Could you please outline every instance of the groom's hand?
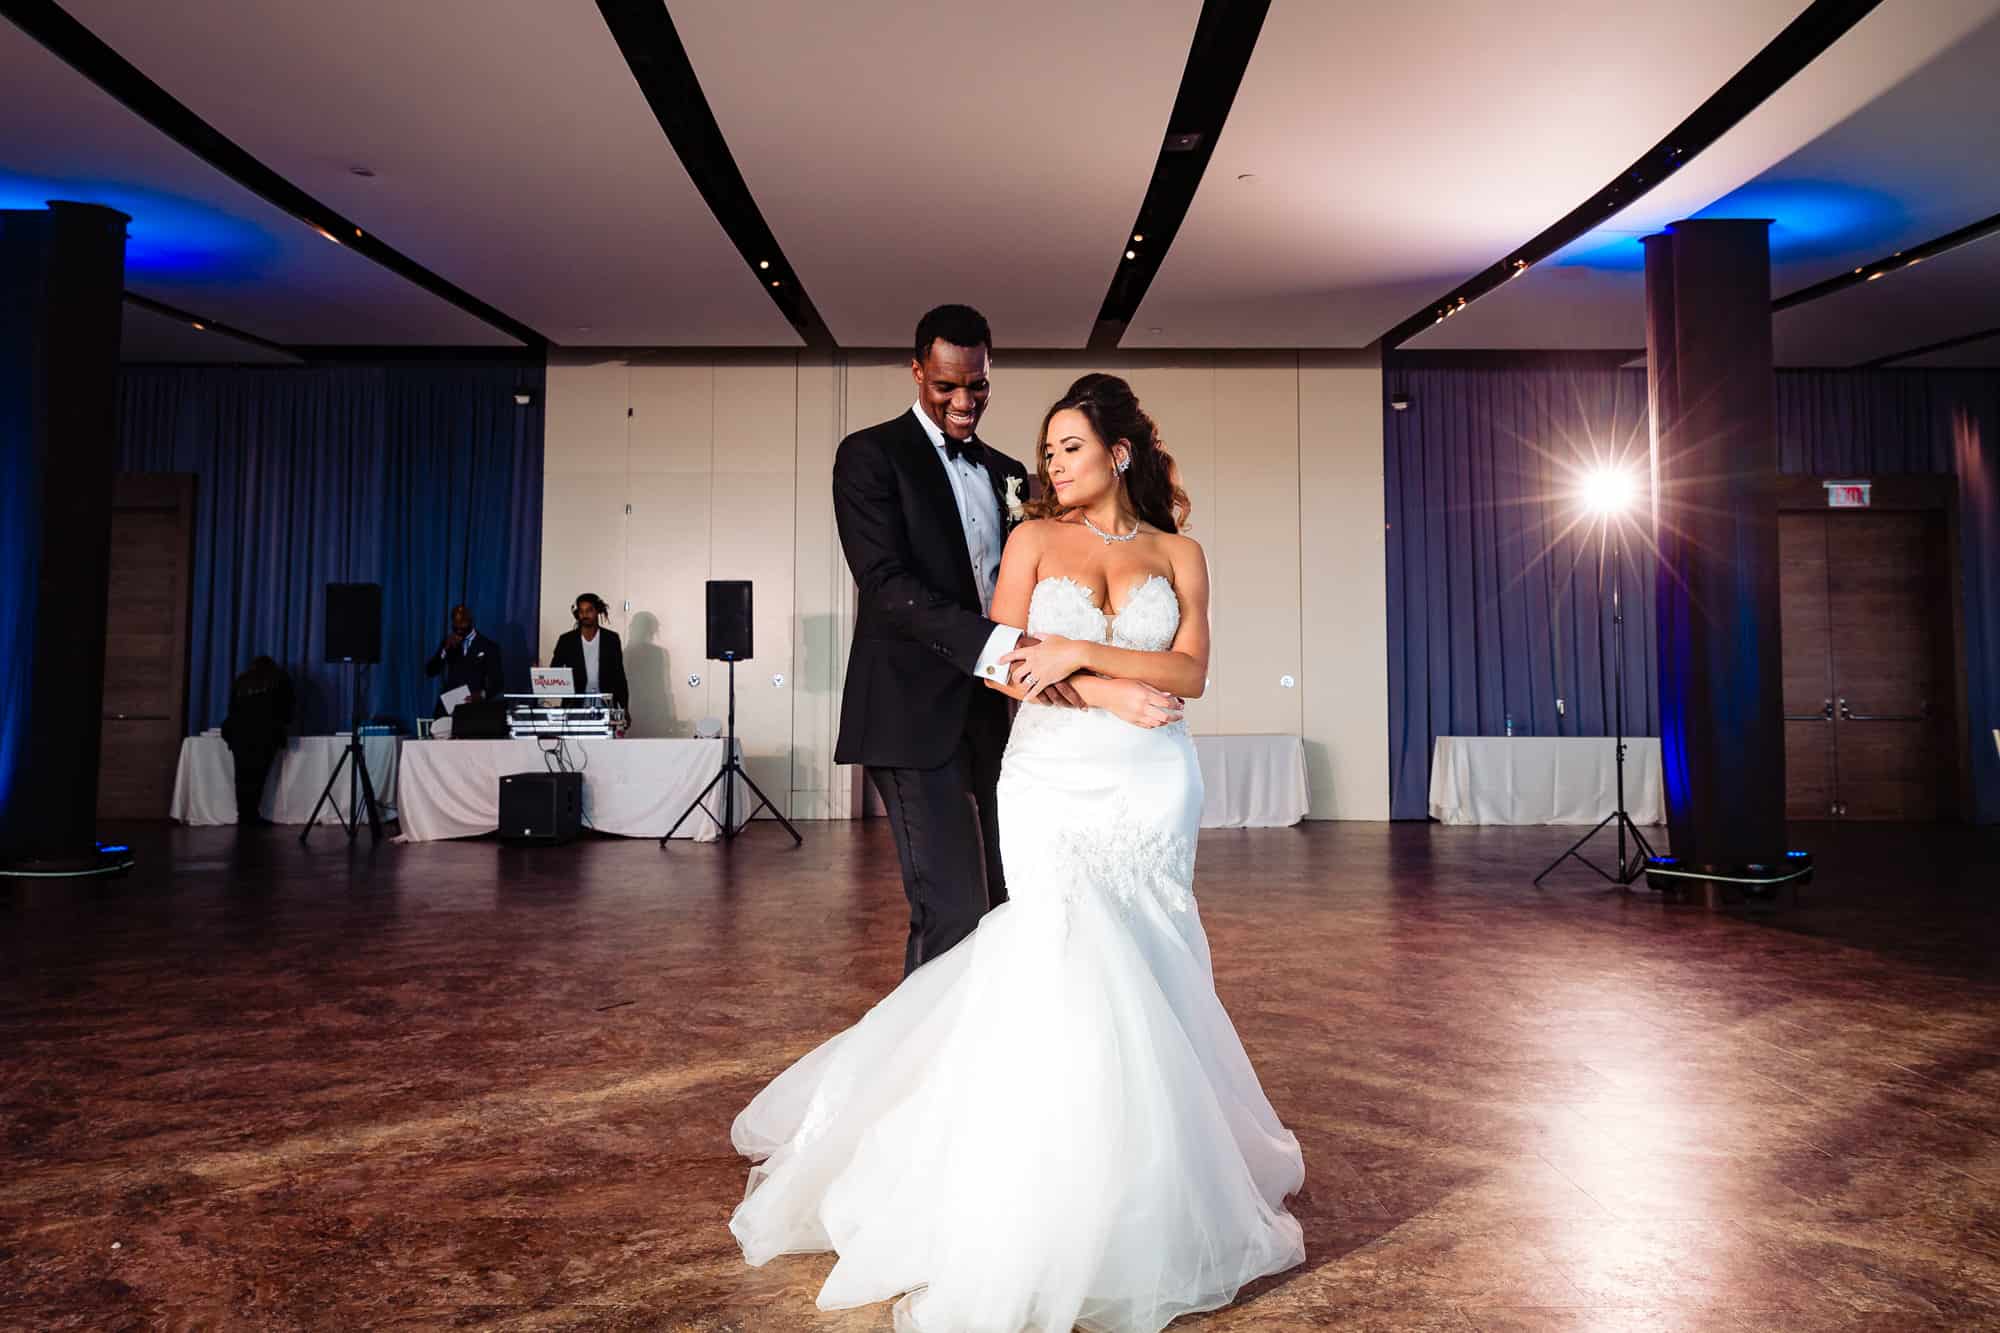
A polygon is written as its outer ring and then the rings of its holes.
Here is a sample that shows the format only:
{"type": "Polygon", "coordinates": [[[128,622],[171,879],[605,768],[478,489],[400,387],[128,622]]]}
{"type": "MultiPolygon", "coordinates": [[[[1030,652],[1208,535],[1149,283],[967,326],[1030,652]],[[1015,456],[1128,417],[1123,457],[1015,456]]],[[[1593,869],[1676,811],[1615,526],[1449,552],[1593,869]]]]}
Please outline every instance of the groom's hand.
{"type": "Polygon", "coordinates": [[[1047,686],[1036,696],[1036,701],[1045,702],[1053,705],[1080,708],[1086,707],[1081,697],[1069,680],[1063,680],[1047,686]]]}

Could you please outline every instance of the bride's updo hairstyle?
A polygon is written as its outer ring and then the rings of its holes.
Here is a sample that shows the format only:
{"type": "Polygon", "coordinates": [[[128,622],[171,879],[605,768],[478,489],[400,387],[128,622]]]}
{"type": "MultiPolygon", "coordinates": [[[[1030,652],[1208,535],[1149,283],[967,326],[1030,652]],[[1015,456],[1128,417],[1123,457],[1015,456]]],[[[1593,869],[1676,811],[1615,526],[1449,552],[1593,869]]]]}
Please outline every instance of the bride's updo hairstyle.
{"type": "Polygon", "coordinates": [[[1025,507],[1029,517],[1056,519],[1072,508],[1059,502],[1050,483],[1046,443],[1049,425],[1056,413],[1073,409],[1082,413],[1108,452],[1121,440],[1130,446],[1130,465],[1121,478],[1137,517],[1165,533],[1179,533],[1186,525],[1192,507],[1172,456],[1161,446],[1157,426],[1141,406],[1127,381],[1115,375],[1096,372],[1079,377],[1045,414],[1040,432],[1034,444],[1040,496],[1025,507]]]}

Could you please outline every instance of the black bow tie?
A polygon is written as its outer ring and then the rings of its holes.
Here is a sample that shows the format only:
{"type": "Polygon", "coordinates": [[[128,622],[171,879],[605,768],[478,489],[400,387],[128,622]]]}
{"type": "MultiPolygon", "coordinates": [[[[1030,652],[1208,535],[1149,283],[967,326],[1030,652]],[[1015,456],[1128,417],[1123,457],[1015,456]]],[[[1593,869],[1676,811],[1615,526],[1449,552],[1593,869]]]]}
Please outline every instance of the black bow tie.
{"type": "Polygon", "coordinates": [[[978,445],[976,440],[961,441],[947,434],[942,435],[944,448],[948,461],[957,461],[961,456],[970,457],[973,461],[978,462],[978,445]]]}

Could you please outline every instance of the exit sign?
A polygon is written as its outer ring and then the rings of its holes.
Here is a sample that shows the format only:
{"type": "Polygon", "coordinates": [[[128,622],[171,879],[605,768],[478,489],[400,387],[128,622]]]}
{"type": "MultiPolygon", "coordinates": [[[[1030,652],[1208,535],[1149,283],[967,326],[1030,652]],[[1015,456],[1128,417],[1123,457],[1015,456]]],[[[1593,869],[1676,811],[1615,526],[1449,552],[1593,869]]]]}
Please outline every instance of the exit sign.
{"type": "Polygon", "coordinates": [[[1829,508],[1869,508],[1871,503],[1870,497],[1871,483],[1867,481],[1828,481],[1824,483],[1829,508]]]}

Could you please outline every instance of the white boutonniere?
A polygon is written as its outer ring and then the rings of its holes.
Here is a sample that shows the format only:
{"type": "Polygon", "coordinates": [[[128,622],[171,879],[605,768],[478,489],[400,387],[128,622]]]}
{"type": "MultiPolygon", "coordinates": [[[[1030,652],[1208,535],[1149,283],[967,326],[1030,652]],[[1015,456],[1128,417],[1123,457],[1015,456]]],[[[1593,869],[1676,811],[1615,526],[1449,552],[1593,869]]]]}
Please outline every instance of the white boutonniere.
{"type": "Polygon", "coordinates": [[[1024,508],[1020,496],[1022,478],[1017,475],[1009,475],[1006,480],[1004,495],[1008,516],[1011,522],[1019,523],[1024,518],[1024,508]]]}

